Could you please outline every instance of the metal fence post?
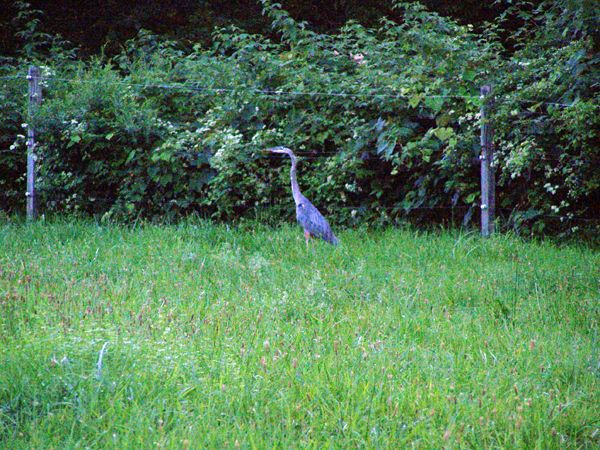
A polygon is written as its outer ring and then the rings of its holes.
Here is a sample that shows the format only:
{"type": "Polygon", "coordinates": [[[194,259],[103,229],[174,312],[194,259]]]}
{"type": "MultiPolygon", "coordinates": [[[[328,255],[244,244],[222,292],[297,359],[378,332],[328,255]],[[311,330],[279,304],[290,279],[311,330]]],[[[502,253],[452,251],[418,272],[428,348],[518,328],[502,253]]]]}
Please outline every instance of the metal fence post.
{"type": "Polygon", "coordinates": [[[489,98],[491,94],[491,86],[486,85],[481,87],[481,97],[482,101],[481,112],[481,154],[480,154],[481,168],[481,233],[483,237],[489,237],[494,231],[495,207],[495,180],[493,164],[493,128],[490,119],[490,112],[491,102],[489,98]]]}
{"type": "Polygon", "coordinates": [[[37,107],[41,103],[42,97],[42,93],[40,83],[40,71],[38,67],[33,66],[29,68],[27,77],[29,89],[28,104],[27,142],[27,189],[26,193],[27,201],[26,212],[28,221],[35,219],[37,212],[35,185],[36,170],[35,165],[37,158],[35,152],[35,131],[33,118],[37,107]]]}

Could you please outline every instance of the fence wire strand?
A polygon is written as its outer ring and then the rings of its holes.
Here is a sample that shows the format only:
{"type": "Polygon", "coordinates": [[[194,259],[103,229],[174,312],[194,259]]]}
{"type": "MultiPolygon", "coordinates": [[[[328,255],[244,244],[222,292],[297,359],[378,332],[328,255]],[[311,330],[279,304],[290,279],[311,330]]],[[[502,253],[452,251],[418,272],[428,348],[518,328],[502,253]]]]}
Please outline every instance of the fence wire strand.
{"type": "MultiPolygon", "coordinates": [[[[43,77],[43,81],[56,81],[68,83],[79,83],[104,85],[108,84],[128,86],[143,89],[187,90],[207,95],[228,93],[249,92],[269,97],[295,96],[356,98],[360,97],[406,99],[410,99],[414,97],[429,98],[456,99],[481,100],[481,95],[445,94],[414,94],[410,95],[398,93],[389,93],[395,89],[391,88],[384,92],[372,90],[365,92],[335,92],[313,91],[293,91],[273,89],[259,89],[248,87],[207,87],[197,86],[201,82],[171,83],[139,83],[124,81],[99,82],[95,80],[83,80],[55,77],[43,77]]],[[[542,100],[537,100],[514,98],[509,95],[496,97],[496,101],[515,101],[526,104],[555,106],[568,108],[577,105],[577,101],[566,103],[542,100]]],[[[18,80],[27,79],[27,76],[2,76],[0,80],[18,80]]]]}

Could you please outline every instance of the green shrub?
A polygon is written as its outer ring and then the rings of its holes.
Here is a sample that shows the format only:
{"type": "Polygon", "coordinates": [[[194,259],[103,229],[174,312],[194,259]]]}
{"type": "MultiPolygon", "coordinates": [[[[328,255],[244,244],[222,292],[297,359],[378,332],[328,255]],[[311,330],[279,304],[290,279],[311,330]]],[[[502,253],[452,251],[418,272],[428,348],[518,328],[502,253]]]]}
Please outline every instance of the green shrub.
{"type": "MultiPolygon", "coordinates": [[[[176,217],[194,212],[224,220],[248,216],[286,217],[292,214],[287,162],[260,153],[265,146],[286,145],[300,155],[300,183],[304,193],[340,223],[352,224],[361,221],[388,223],[402,216],[425,222],[451,219],[469,221],[478,209],[479,175],[475,160],[479,150],[479,85],[493,83],[496,99],[494,114],[497,147],[498,207],[514,227],[551,225],[552,230],[574,229],[575,217],[593,214],[592,201],[598,190],[597,103],[592,93],[593,51],[585,29],[567,40],[549,31],[560,14],[548,3],[529,14],[540,24],[537,32],[523,35],[516,53],[506,57],[494,36],[484,38],[470,29],[416,6],[400,4],[405,18],[401,24],[384,19],[376,30],[350,22],[335,35],[316,34],[276,5],[263,2],[278,39],[248,34],[234,27],[214,31],[212,48],[185,48],[143,32],[113,58],[102,57],[88,62],[49,64],[52,74],[34,124],[40,131],[40,187],[44,209],[121,217],[176,217]],[[552,106],[547,103],[574,103],[574,107],[552,106]]],[[[24,94],[14,84],[0,100],[12,106],[13,116],[3,124],[4,134],[14,136],[22,119],[17,113],[24,94]]],[[[9,194],[6,205],[15,205],[17,175],[3,181],[9,194]]],[[[576,26],[577,10],[563,26],[576,26]]],[[[11,154],[13,171],[23,170],[11,154]]],[[[12,73],[24,73],[23,65],[15,66],[12,73]]]]}
{"type": "Polygon", "coordinates": [[[16,83],[14,79],[4,78],[14,76],[13,72],[0,68],[0,190],[0,210],[11,211],[16,210],[19,203],[24,203],[26,162],[22,152],[18,152],[18,148],[25,145],[26,130],[22,128],[23,120],[23,114],[27,84],[24,80],[16,83]]]}

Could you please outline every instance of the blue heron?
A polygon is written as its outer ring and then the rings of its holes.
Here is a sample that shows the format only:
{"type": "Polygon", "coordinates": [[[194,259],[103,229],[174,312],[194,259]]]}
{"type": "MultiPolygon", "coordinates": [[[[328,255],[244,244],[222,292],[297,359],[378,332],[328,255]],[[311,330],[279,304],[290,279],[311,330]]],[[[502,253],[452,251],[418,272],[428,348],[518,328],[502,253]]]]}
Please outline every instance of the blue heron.
{"type": "Polygon", "coordinates": [[[268,152],[288,155],[291,160],[291,168],[290,173],[292,193],[296,206],[296,215],[298,223],[303,227],[307,248],[310,237],[314,237],[321,238],[327,242],[334,245],[338,245],[338,240],[333,233],[329,224],[325,218],[319,211],[306,197],[301,194],[296,176],[296,170],[297,160],[295,155],[291,149],[284,147],[267,148],[268,152]]]}

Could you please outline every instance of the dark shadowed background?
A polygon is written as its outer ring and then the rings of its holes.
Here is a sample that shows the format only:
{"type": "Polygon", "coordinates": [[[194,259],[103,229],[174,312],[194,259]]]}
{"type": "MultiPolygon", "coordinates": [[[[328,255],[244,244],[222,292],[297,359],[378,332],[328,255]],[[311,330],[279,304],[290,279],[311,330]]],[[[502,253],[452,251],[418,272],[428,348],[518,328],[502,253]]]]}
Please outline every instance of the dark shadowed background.
{"type": "MultiPolygon", "coordinates": [[[[31,0],[31,7],[43,11],[44,30],[50,33],[58,33],[81,48],[84,54],[96,53],[104,44],[108,52],[120,43],[134,36],[142,28],[183,41],[209,41],[211,32],[215,26],[234,24],[250,32],[264,32],[269,29],[269,22],[261,13],[262,7],[257,0],[233,0],[224,2],[212,0],[144,0],[133,1],[111,0],[31,0]]],[[[293,0],[282,3],[295,19],[307,21],[316,31],[331,32],[350,20],[355,20],[365,25],[374,25],[383,15],[397,19],[397,14],[392,8],[392,2],[369,0],[303,1],[293,0]]],[[[430,9],[442,15],[450,16],[461,22],[481,26],[484,21],[492,20],[505,10],[507,1],[483,0],[426,0],[421,2],[430,9]]],[[[12,54],[16,47],[12,24],[18,2],[4,1],[0,17],[1,39],[0,54],[12,54]]]]}

